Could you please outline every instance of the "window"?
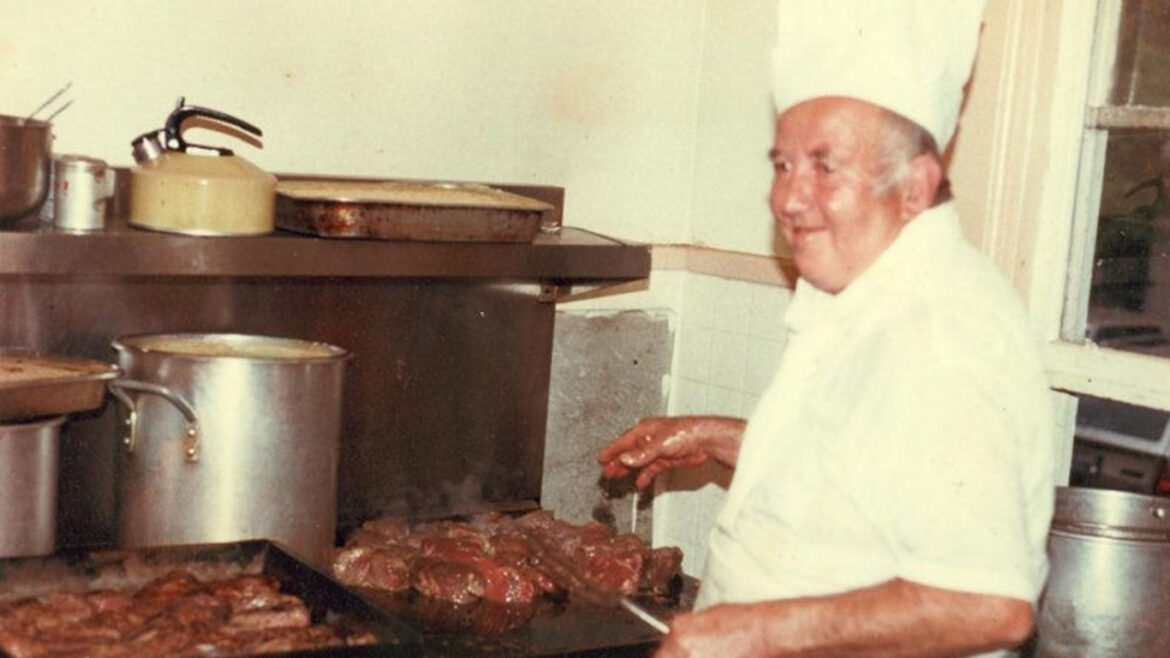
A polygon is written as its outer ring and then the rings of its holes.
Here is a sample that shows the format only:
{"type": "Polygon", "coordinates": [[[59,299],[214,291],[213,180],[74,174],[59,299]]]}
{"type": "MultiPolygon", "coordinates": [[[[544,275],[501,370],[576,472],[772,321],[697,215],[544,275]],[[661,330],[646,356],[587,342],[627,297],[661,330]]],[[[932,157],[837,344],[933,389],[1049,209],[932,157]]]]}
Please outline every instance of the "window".
{"type": "Polygon", "coordinates": [[[1081,147],[1069,265],[1060,334],[1065,351],[1063,365],[1073,376],[1067,389],[1079,397],[1075,435],[1078,441],[1072,468],[1072,483],[1163,494],[1170,493],[1165,467],[1170,451],[1170,276],[1170,0],[1101,0],[1097,13],[1081,147]]]}
{"type": "Polygon", "coordinates": [[[1081,176],[1090,193],[1081,195],[1077,214],[1094,238],[1082,241],[1081,267],[1072,269],[1070,291],[1078,292],[1067,299],[1064,338],[1071,340],[1088,339],[1103,347],[1170,357],[1170,4],[1164,0],[1128,0],[1102,3],[1094,60],[1099,63],[1091,86],[1081,176]]]}

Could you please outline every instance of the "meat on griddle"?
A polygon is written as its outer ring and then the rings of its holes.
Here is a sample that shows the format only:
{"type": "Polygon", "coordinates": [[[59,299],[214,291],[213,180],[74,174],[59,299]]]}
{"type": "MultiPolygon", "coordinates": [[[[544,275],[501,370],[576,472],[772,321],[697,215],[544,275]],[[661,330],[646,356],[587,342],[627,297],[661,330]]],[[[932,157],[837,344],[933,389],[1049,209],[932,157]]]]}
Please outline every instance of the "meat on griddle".
{"type": "Polygon", "coordinates": [[[582,567],[582,575],[591,587],[608,593],[666,595],[681,575],[682,552],[676,547],[651,548],[635,534],[616,534],[606,525],[596,522],[574,524],[557,519],[546,509],[515,517],[492,513],[475,516],[467,521],[436,521],[417,524],[412,528],[400,519],[378,519],[367,522],[352,533],[345,545],[334,553],[333,574],[345,584],[394,591],[414,590],[427,597],[458,604],[481,600],[505,604],[530,604],[539,596],[565,597],[578,585],[543,559],[532,543],[555,547],[562,557],[582,567]]]}
{"type": "Polygon", "coordinates": [[[186,571],[176,570],[134,591],[99,591],[84,593],[58,593],[0,605],[0,648],[15,658],[62,658],[86,656],[96,658],[151,658],[155,656],[226,656],[373,643],[377,638],[367,633],[344,634],[330,626],[312,623],[308,609],[299,598],[280,591],[277,579],[264,575],[243,575],[219,581],[202,582],[186,571]]]}

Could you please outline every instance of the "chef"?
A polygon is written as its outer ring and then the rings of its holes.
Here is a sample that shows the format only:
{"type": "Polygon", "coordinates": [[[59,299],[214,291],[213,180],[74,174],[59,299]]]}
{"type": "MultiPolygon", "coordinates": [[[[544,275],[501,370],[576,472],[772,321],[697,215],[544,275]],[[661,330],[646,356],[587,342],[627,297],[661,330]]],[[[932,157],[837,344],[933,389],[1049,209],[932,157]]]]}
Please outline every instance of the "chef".
{"type": "Polygon", "coordinates": [[[820,656],[1007,656],[1030,636],[1046,570],[1045,541],[1056,487],[1050,401],[1036,342],[1015,291],[984,257],[964,241],[940,158],[953,134],[979,38],[981,0],[779,0],[779,38],[774,59],[775,132],[770,207],[800,273],[786,316],[787,342],[776,376],[749,422],[714,416],[645,419],[612,442],[599,455],[606,477],[634,474],[641,488],[668,469],[714,460],[736,469],[727,498],[712,530],[696,612],[675,617],[659,657],[820,656]]]}

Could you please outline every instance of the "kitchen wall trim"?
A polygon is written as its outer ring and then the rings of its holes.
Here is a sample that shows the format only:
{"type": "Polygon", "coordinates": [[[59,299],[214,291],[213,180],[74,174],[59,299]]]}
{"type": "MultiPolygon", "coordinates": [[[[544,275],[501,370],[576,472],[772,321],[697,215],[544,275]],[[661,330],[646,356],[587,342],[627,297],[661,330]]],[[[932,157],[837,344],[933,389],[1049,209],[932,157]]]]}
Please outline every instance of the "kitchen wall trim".
{"type": "Polygon", "coordinates": [[[683,271],[792,289],[796,278],[796,270],[791,258],[747,253],[714,248],[700,245],[678,244],[656,244],[651,246],[651,270],[683,271]]]}

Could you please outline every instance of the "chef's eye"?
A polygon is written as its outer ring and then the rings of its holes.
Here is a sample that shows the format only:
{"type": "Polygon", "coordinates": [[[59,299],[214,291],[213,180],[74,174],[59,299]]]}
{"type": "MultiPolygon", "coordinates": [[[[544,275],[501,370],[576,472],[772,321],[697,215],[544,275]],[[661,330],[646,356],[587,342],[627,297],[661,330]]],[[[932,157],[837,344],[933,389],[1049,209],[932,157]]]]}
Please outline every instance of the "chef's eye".
{"type": "Polygon", "coordinates": [[[791,171],[792,167],[791,163],[786,160],[773,160],[773,166],[774,172],[779,173],[787,173],[791,171]]]}
{"type": "Polygon", "coordinates": [[[818,160],[817,165],[818,170],[824,173],[829,174],[833,173],[837,171],[837,167],[835,163],[829,160],[818,160]]]}

